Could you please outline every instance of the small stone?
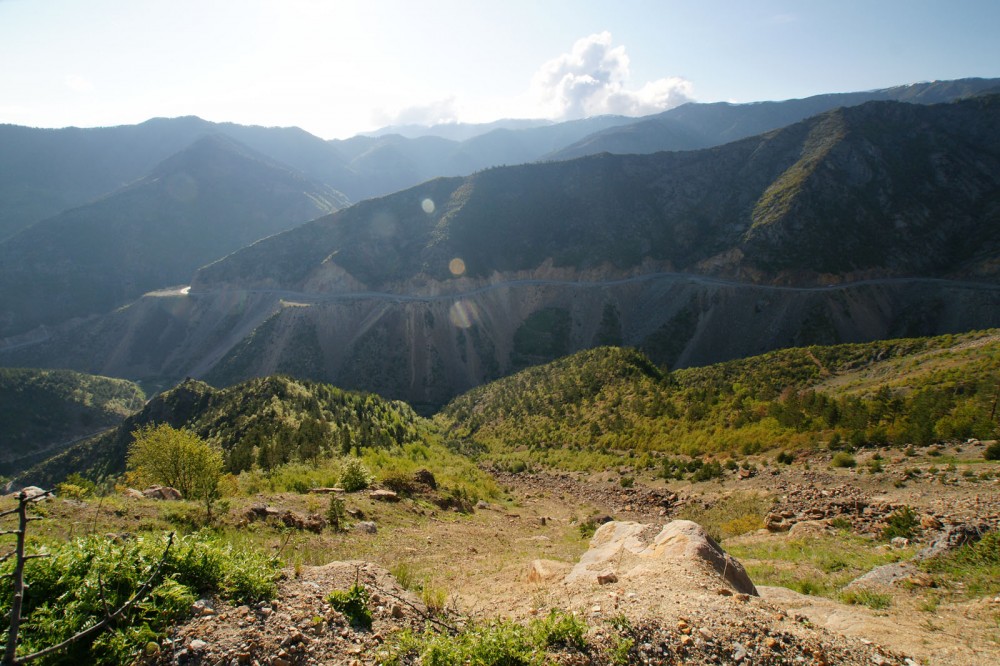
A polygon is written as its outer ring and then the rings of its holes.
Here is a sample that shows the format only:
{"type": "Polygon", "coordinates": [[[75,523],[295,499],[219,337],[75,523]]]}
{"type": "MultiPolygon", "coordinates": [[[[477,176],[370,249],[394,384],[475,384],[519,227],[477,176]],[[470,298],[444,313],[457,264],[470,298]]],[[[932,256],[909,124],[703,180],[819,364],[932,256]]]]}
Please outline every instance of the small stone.
{"type": "Polygon", "coordinates": [[[600,605],[594,605],[591,610],[592,613],[597,614],[601,613],[602,609],[600,605]]]}
{"type": "Polygon", "coordinates": [[[776,639],[772,637],[768,637],[765,641],[765,644],[768,649],[775,649],[779,644],[776,639]]]}
{"type": "Polygon", "coordinates": [[[686,635],[681,638],[681,644],[686,647],[689,647],[693,645],[695,641],[691,636],[686,635]]]}
{"type": "Polygon", "coordinates": [[[698,631],[701,636],[707,641],[713,640],[714,636],[713,632],[709,629],[705,627],[701,627],[698,631]]]}
{"type": "Polygon", "coordinates": [[[747,651],[745,647],[739,643],[734,643],[733,647],[733,651],[732,658],[735,663],[739,663],[743,661],[747,656],[747,651]]]}
{"type": "Polygon", "coordinates": [[[392,604],[390,611],[391,617],[395,619],[401,619],[404,615],[403,609],[401,605],[397,604],[392,604]]]}
{"type": "Polygon", "coordinates": [[[200,639],[193,639],[188,645],[189,649],[195,652],[199,652],[207,648],[208,644],[204,641],[200,639]]]}
{"type": "Polygon", "coordinates": [[[361,521],[356,524],[355,527],[356,530],[362,533],[369,534],[376,534],[378,530],[375,522],[371,521],[361,521]]]}
{"type": "Polygon", "coordinates": [[[716,590],[716,594],[722,596],[732,596],[734,592],[730,589],[725,587],[721,587],[716,590]]]}
{"type": "Polygon", "coordinates": [[[618,576],[613,572],[608,572],[597,575],[597,581],[599,585],[612,584],[618,582],[618,576]]]}

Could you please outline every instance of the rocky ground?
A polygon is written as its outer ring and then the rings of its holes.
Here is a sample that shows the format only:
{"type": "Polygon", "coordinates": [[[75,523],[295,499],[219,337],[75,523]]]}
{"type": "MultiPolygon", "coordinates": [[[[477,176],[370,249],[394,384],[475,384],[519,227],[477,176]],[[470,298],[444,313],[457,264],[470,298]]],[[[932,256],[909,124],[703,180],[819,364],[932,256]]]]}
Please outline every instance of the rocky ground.
{"type": "MultiPolygon", "coordinates": [[[[764,529],[733,539],[732,543],[778,545],[814,534],[832,534],[834,521],[849,519],[854,534],[869,535],[879,532],[889,514],[906,505],[920,515],[921,527],[912,544],[897,544],[908,553],[954,546],[973,531],[996,528],[1000,520],[1000,483],[982,472],[997,471],[997,464],[982,464],[981,444],[903,456],[900,452],[882,451],[883,472],[869,473],[865,465],[874,452],[859,455],[857,469],[831,469],[823,453],[787,466],[771,464],[752,475],[727,474],[723,479],[697,484],[640,479],[633,487],[621,487],[619,470],[598,474],[497,474],[512,499],[504,503],[481,503],[472,515],[464,516],[410,499],[390,505],[356,497],[347,503],[377,527],[375,532],[356,530],[334,541],[300,541],[281,556],[301,562],[287,570],[275,603],[236,608],[208,598],[147,661],[162,664],[368,664],[383,659],[401,629],[452,631],[501,616],[524,622],[557,609],[575,613],[588,624],[587,651],[559,647],[547,655],[552,663],[857,664],[1000,664],[1000,599],[951,596],[929,611],[921,592],[890,577],[874,583],[892,597],[891,607],[877,610],[761,584],[748,591],[733,581],[727,560],[700,555],[674,560],[657,559],[667,547],[654,541],[661,528],[688,507],[710,507],[735,492],[765,493],[775,498],[764,529]],[[326,600],[330,591],[348,589],[356,580],[370,590],[373,619],[371,630],[355,627],[326,600]],[[411,580],[408,592],[386,569],[404,562],[419,580],[447,591],[447,609],[431,613],[411,580]],[[615,546],[601,537],[629,520],[645,526],[615,546]],[[615,519],[589,542],[578,535],[581,522],[615,519]],[[325,557],[346,560],[361,556],[366,561],[335,561],[320,567],[300,563],[325,557]],[[611,551],[595,566],[594,555],[602,546],[611,551]]],[[[296,497],[272,498],[282,508],[295,508],[296,497]]]]}

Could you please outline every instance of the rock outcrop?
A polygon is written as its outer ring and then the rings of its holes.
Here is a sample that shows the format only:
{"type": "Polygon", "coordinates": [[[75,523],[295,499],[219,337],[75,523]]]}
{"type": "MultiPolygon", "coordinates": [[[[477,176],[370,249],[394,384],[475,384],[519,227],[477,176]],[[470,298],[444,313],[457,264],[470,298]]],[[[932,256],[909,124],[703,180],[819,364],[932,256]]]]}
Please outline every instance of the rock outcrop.
{"type": "Polygon", "coordinates": [[[670,570],[683,570],[714,573],[719,581],[739,593],[757,595],[756,588],[743,567],[736,559],[725,553],[699,524],[685,520],[674,520],[657,533],[654,527],[638,523],[613,521],[605,524],[596,531],[589,549],[565,579],[566,584],[589,582],[598,584],[601,579],[608,581],[612,575],[619,581],[634,583],[648,577],[655,578],[670,570]]]}

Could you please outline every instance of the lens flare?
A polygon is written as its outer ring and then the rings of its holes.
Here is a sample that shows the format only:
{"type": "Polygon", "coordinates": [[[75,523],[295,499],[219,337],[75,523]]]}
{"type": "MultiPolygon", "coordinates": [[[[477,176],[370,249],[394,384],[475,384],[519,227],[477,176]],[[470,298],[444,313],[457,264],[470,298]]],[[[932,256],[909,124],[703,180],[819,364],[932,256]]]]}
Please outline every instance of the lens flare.
{"type": "Polygon", "coordinates": [[[421,206],[425,213],[430,214],[435,211],[435,204],[432,199],[428,198],[422,199],[421,206]]]}
{"type": "Polygon", "coordinates": [[[465,329],[473,325],[479,319],[478,307],[471,301],[462,300],[454,303],[451,307],[449,313],[449,319],[454,326],[465,329]]]}
{"type": "Polygon", "coordinates": [[[466,267],[464,261],[460,258],[457,257],[452,259],[449,263],[449,270],[452,274],[452,275],[457,277],[461,276],[465,273],[466,267]]]}

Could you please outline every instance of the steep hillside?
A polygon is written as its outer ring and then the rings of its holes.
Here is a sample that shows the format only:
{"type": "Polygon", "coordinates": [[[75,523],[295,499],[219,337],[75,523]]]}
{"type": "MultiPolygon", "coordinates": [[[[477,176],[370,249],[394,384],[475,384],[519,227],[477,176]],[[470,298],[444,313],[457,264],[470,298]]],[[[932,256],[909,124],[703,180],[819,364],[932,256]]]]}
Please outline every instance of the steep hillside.
{"type": "Polygon", "coordinates": [[[0,243],[0,335],[17,334],[41,324],[51,325],[69,318],[105,312],[130,301],[146,291],[187,282],[195,269],[250,243],[337,209],[344,202],[338,193],[319,185],[221,135],[202,139],[159,165],[145,178],[97,202],[44,220],[0,243]]]}
{"type": "Polygon", "coordinates": [[[454,257],[464,261],[464,277],[485,278],[496,272],[534,270],[550,259],[556,267],[630,269],[650,260],[673,269],[729,275],[760,282],[793,280],[799,284],[862,273],[884,276],[945,276],[996,272],[993,260],[1000,245],[996,222],[1000,208],[1000,96],[936,106],[877,103],[827,113],[781,130],[709,150],[641,156],[596,156],[567,162],[494,169],[462,179],[439,179],[383,199],[370,201],[248,248],[198,273],[195,290],[220,285],[310,290],[340,268],[368,289],[396,291],[402,282],[424,275],[442,281],[456,278],[448,272],[454,257]],[[429,214],[421,203],[433,202],[429,214]]]}
{"type": "Polygon", "coordinates": [[[619,464],[623,453],[642,457],[639,467],[652,464],[647,452],[744,455],[762,450],[843,441],[845,446],[929,444],[939,440],[994,437],[997,426],[989,417],[1000,379],[1000,334],[995,330],[962,335],[789,349],[712,366],[660,373],[640,352],[616,348],[600,348],[579,353],[544,366],[535,367],[475,389],[450,402],[437,417],[449,436],[485,447],[494,462],[598,469],[619,464]]]}
{"type": "Polygon", "coordinates": [[[643,349],[658,366],[683,367],[742,357],[784,347],[939,334],[1000,326],[1000,225],[1000,96],[935,106],[877,103],[834,111],[778,131],[705,151],[637,156],[597,156],[568,162],[493,169],[465,178],[439,179],[383,199],[371,200],[253,244],[197,272],[190,294],[152,295],[98,320],[49,330],[32,338],[6,339],[0,357],[7,364],[70,367],[95,373],[172,381],[188,376],[207,378],[221,385],[281,371],[409,401],[429,412],[461,392],[524,367],[602,344],[623,344],[643,349]]]}
{"type": "Polygon", "coordinates": [[[623,125],[596,132],[574,144],[547,155],[549,159],[570,159],[602,152],[644,154],[667,150],[689,150],[711,147],[780,128],[839,107],[855,106],[872,101],[896,101],[925,104],[944,103],[987,92],[1000,92],[1000,79],[964,79],[955,81],[935,81],[864,92],[819,95],[807,98],[776,102],[770,101],[742,104],[720,103],[703,104],[691,103],[623,125]]]}
{"type": "Polygon", "coordinates": [[[268,128],[209,122],[196,117],[156,118],[137,125],[101,128],[36,129],[11,125],[0,125],[0,175],[0,241],[37,221],[54,216],[67,209],[84,205],[118,190],[146,176],[161,162],[206,137],[224,134],[278,162],[289,165],[317,182],[336,189],[336,182],[350,182],[351,176],[335,149],[321,139],[296,128],[268,128]]]}
{"type": "Polygon", "coordinates": [[[151,400],[141,411],[126,419],[115,430],[77,445],[21,475],[22,482],[49,486],[72,472],[82,473],[92,478],[103,478],[124,473],[126,454],[134,430],[145,425],[162,423],[189,429],[224,450],[226,470],[233,473],[247,471],[254,467],[267,472],[293,461],[311,461],[368,449],[387,449],[423,441],[421,421],[407,405],[382,399],[375,395],[347,392],[328,385],[282,377],[268,377],[220,390],[194,380],[188,380],[151,400]]]}
{"type": "Polygon", "coordinates": [[[29,466],[67,446],[74,440],[116,425],[128,416],[140,410],[144,403],[144,394],[138,386],[128,381],[82,374],[63,370],[44,370],[13,368],[0,368],[0,441],[4,442],[0,455],[0,474],[9,475],[29,466]]]}

